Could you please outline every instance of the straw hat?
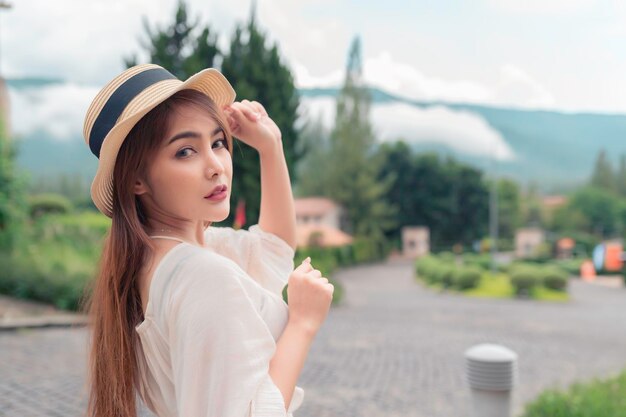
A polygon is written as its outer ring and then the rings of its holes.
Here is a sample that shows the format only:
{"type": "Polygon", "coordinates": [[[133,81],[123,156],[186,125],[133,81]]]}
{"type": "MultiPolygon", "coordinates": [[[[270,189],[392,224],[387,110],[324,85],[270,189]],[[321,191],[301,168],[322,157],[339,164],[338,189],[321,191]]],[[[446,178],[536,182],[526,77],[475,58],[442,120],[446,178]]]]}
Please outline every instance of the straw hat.
{"type": "Polygon", "coordinates": [[[91,186],[91,196],[97,208],[108,217],[112,217],[112,195],[113,191],[112,176],[116,158],[121,145],[132,128],[145,114],[178,91],[185,89],[192,89],[200,91],[212,99],[220,109],[235,100],[235,91],[223,75],[215,69],[211,68],[200,71],[183,82],[162,67],[154,64],[142,64],[127,69],[104,86],[91,103],[85,117],[83,132],[86,143],[99,160],[97,171],[91,186]]]}

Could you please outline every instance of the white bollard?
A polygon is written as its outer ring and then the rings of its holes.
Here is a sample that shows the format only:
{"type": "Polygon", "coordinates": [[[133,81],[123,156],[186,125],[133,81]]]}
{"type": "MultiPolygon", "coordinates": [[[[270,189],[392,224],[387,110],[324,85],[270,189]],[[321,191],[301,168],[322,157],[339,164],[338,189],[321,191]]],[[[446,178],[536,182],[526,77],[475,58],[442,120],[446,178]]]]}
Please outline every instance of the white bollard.
{"type": "Polygon", "coordinates": [[[466,368],[466,376],[471,392],[473,417],[511,417],[512,390],[517,378],[517,354],[504,346],[492,344],[480,344],[470,348],[465,352],[466,368]]]}

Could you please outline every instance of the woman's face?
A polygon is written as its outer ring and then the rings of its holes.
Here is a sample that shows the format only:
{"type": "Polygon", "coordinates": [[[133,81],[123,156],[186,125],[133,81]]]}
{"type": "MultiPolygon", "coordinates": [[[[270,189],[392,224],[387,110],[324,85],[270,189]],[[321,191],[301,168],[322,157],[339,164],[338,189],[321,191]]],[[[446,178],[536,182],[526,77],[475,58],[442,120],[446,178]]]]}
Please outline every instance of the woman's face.
{"type": "Polygon", "coordinates": [[[210,114],[195,105],[182,105],[173,110],[169,128],[152,162],[147,169],[146,178],[137,182],[135,193],[139,195],[149,214],[157,217],[162,220],[171,219],[220,222],[229,215],[232,174],[232,161],[225,134],[210,114]],[[217,186],[226,185],[225,199],[218,200],[206,198],[217,186]]]}

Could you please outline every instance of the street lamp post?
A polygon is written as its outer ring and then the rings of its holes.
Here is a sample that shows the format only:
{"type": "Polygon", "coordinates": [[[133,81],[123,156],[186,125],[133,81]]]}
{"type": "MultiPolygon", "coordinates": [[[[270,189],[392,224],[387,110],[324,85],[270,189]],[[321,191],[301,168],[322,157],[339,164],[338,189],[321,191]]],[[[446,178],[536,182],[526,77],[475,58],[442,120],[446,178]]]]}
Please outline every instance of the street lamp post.
{"type": "Polygon", "coordinates": [[[498,229],[498,193],[497,184],[498,180],[497,169],[497,160],[498,144],[496,140],[494,147],[495,147],[492,162],[492,174],[493,176],[490,191],[489,218],[489,224],[491,243],[490,247],[491,257],[491,267],[492,273],[496,273],[496,259],[497,251],[498,229]]]}

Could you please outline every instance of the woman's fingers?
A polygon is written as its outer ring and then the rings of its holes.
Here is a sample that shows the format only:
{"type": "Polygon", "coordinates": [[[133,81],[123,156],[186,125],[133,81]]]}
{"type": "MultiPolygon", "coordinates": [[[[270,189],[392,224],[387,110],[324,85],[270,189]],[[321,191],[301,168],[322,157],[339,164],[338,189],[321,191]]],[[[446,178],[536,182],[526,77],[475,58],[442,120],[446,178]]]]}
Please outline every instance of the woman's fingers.
{"type": "Polygon", "coordinates": [[[251,106],[255,109],[255,111],[262,115],[268,116],[266,115],[268,115],[265,109],[262,105],[262,104],[256,101],[252,101],[251,103],[250,101],[251,106]]]}
{"type": "Polygon", "coordinates": [[[240,118],[242,115],[250,121],[256,121],[260,119],[262,115],[256,111],[249,101],[243,100],[245,101],[232,103],[229,107],[233,109],[233,115],[240,118]]]}

